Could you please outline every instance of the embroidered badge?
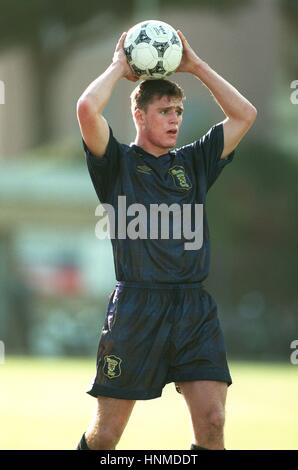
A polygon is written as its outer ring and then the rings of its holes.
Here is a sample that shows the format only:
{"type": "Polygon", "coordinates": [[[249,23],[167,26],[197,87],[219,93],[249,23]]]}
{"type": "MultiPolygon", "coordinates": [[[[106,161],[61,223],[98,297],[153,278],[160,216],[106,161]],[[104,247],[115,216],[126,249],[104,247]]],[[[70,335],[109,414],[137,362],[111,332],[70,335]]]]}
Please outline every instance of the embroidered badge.
{"type": "Polygon", "coordinates": [[[192,185],[190,180],[188,176],[185,172],[185,168],[182,166],[177,165],[169,169],[169,172],[173,178],[176,187],[182,191],[187,191],[192,188],[192,185]]]}
{"type": "Polygon", "coordinates": [[[120,376],[122,371],[121,370],[120,366],[122,361],[120,358],[113,355],[109,355],[111,356],[105,356],[104,359],[103,371],[104,375],[110,379],[115,378],[120,376]]]}

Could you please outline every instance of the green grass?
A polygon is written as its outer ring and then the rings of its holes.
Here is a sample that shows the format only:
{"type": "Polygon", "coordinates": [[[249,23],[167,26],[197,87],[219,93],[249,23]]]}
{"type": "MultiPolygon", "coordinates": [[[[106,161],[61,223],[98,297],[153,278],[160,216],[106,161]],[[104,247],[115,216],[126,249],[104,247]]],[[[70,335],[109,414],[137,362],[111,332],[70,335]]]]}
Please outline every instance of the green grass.
{"type": "MultiPolygon", "coordinates": [[[[0,420],[1,424],[0,449],[74,449],[93,412],[95,400],[84,393],[94,375],[94,361],[87,359],[20,359],[7,357],[5,364],[0,365],[0,420]]],[[[226,440],[226,447],[230,449],[298,449],[298,403],[297,398],[298,374],[298,366],[274,364],[232,362],[230,365],[234,383],[229,389],[227,405],[226,440]]],[[[130,421],[117,449],[188,449],[192,440],[191,427],[186,406],[182,397],[175,392],[174,385],[170,384],[164,389],[163,396],[159,399],[137,402],[130,421]]]]}

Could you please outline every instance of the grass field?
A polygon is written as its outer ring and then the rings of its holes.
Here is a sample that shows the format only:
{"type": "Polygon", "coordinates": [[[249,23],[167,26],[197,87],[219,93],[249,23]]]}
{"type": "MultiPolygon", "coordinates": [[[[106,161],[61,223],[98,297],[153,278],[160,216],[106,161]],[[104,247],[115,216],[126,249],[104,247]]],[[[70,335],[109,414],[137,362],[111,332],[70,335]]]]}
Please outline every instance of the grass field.
{"type": "MultiPolygon", "coordinates": [[[[74,449],[92,414],[96,400],[84,393],[94,374],[94,361],[87,359],[20,359],[7,357],[5,364],[0,365],[0,449],[74,449]]],[[[298,449],[298,366],[274,364],[232,362],[230,365],[234,383],[229,390],[227,406],[226,445],[227,449],[298,449]]],[[[170,384],[164,390],[162,397],[154,400],[137,402],[130,421],[117,449],[188,449],[191,442],[191,430],[187,410],[182,397],[175,392],[174,385],[170,384]]]]}

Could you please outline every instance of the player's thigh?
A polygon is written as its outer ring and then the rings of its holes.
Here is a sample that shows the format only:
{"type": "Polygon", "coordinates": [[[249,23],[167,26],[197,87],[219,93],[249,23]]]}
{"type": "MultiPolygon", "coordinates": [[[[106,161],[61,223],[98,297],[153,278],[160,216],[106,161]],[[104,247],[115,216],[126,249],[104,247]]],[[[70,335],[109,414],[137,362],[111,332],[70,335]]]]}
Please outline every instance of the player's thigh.
{"type": "Polygon", "coordinates": [[[193,423],[198,423],[202,421],[215,419],[220,420],[221,417],[224,422],[225,406],[228,386],[225,382],[215,381],[204,381],[178,382],[177,384],[185,400],[190,412],[193,423]]]}
{"type": "Polygon", "coordinates": [[[97,411],[94,419],[95,419],[94,425],[102,427],[102,428],[114,430],[120,432],[124,429],[128,421],[131,414],[136,401],[134,400],[119,399],[101,396],[97,396],[97,411]]]}

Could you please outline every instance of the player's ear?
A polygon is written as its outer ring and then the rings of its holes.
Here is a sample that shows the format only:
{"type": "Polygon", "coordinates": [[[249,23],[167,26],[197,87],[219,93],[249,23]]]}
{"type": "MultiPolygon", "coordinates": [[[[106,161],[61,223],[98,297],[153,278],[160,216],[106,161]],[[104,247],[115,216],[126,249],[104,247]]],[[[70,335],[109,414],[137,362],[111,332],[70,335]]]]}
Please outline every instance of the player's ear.
{"type": "Polygon", "coordinates": [[[135,122],[139,125],[142,125],[144,122],[144,113],[142,109],[136,108],[134,111],[134,118],[135,122]]]}

